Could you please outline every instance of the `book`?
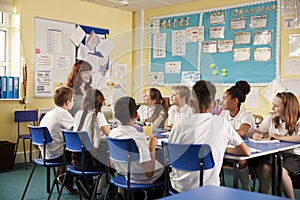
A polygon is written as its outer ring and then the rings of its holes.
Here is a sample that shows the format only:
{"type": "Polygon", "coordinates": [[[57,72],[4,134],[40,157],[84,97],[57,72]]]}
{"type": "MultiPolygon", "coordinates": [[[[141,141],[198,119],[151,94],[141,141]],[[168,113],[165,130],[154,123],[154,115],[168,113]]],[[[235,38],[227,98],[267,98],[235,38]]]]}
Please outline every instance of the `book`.
{"type": "Polygon", "coordinates": [[[255,140],[251,138],[249,138],[247,139],[251,142],[258,143],[278,143],[281,141],[274,139],[271,140],[270,138],[265,138],[261,140],[255,140]]]}

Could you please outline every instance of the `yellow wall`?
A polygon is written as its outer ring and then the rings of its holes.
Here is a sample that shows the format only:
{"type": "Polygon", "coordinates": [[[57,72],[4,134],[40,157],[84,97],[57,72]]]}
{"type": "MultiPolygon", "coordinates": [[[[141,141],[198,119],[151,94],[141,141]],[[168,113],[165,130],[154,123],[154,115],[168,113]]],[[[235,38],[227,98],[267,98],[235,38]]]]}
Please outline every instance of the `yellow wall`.
{"type": "MultiPolygon", "coordinates": [[[[34,98],[33,91],[34,47],[34,16],[50,19],[96,27],[105,28],[110,30],[110,37],[115,47],[111,54],[111,60],[128,64],[128,69],[126,87],[128,96],[134,93],[132,86],[135,77],[131,66],[134,66],[134,51],[133,46],[134,40],[133,27],[135,27],[135,23],[134,19],[135,15],[130,12],[120,10],[97,5],[77,0],[14,0],[17,7],[17,12],[21,17],[21,55],[26,58],[28,69],[28,91],[27,98],[28,100],[27,109],[36,109],[39,107],[53,107],[52,98],[34,98]]],[[[160,8],[156,9],[148,10],[144,12],[145,22],[152,17],[194,11],[231,5],[236,4],[238,1],[226,0],[213,0],[207,1],[199,0],[199,1],[160,8]]],[[[14,110],[23,109],[25,106],[17,101],[5,100],[0,101],[1,112],[0,123],[1,125],[0,140],[16,141],[16,135],[17,127],[13,120],[13,114],[14,110]]],[[[283,66],[284,59],[288,58],[288,35],[294,33],[299,33],[299,29],[293,29],[285,30],[282,28],[280,32],[280,42],[281,46],[280,57],[281,66],[283,66]]],[[[149,59],[149,37],[145,35],[144,40],[144,76],[145,84],[142,85],[147,87],[149,59]]],[[[254,113],[260,114],[264,116],[271,110],[271,106],[264,97],[260,96],[260,104],[258,109],[248,109],[254,113]]],[[[284,75],[281,67],[280,72],[281,77],[286,78],[300,78],[300,75],[284,75]]],[[[163,95],[167,97],[170,93],[169,88],[162,88],[163,95]]],[[[226,88],[218,87],[218,97],[224,92],[226,88]]],[[[238,0],[239,3],[252,2],[251,0],[238,0]]],[[[265,87],[259,87],[261,92],[265,87]]]]}
{"type": "MultiPolygon", "coordinates": [[[[180,13],[195,11],[203,10],[211,8],[215,8],[232,5],[236,4],[241,3],[253,2],[253,0],[240,0],[236,1],[228,0],[212,0],[208,1],[198,0],[200,1],[187,3],[155,9],[145,11],[144,15],[145,17],[145,22],[149,20],[151,17],[169,15],[180,13]]],[[[288,58],[288,53],[289,49],[288,42],[288,35],[291,34],[299,33],[299,29],[289,29],[287,30],[283,29],[283,21],[284,17],[293,17],[291,16],[285,16],[281,18],[280,44],[281,46],[280,55],[280,66],[283,66],[284,60],[288,58]]],[[[260,103],[258,109],[247,109],[255,113],[264,116],[271,111],[271,106],[269,102],[261,95],[260,95],[259,99],[260,103]]],[[[280,69],[280,76],[283,78],[300,78],[300,75],[284,75],[282,67],[280,69]]],[[[218,93],[216,95],[220,97],[222,94],[228,87],[217,87],[218,93]]],[[[149,61],[149,48],[145,48],[144,57],[145,62],[149,61]]],[[[165,88],[160,88],[164,96],[169,95],[169,87],[163,87],[165,88]]],[[[144,44],[149,45],[149,38],[147,35],[145,38],[144,44]]],[[[147,77],[149,73],[145,72],[144,80],[148,81],[147,77]]],[[[259,87],[260,92],[266,87],[259,87]]]]}
{"type": "MultiPolygon", "coordinates": [[[[54,106],[52,98],[34,98],[33,82],[34,58],[34,17],[38,17],[85,25],[89,26],[102,28],[110,30],[110,38],[115,46],[111,54],[111,60],[128,64],[129,71],[131,71],[132,61],[132,23],[133,25],[132,18],[133,14],[129,12],[85,2],[78,0],[15,0],[14,4],[17,8],[17,14],[20,14],[21,22],[20,35],[21,33],[21,55],[25,57],[28,69],[28,87],[27,98],[28,100],[27,109],[37,109],[38,107],[42,107],[46,108],[54,106]]],[[[16,141],[17,137],[17,127],[13,120],[13,114],[14,110],[24,109],[24,104],[20,104],[18,101],[6,100],[0,100],[1,114],[0,121],[1,127],[0,136],[0,140],[16,141]]],[[[127,80],[128,94],[131,94],[132,77],[129,75],[127,80]]],[[[22,90],[22,86],[19,88],[22,90]]],[[[23,92],[21,92],[22,97],[23,92]]]]}

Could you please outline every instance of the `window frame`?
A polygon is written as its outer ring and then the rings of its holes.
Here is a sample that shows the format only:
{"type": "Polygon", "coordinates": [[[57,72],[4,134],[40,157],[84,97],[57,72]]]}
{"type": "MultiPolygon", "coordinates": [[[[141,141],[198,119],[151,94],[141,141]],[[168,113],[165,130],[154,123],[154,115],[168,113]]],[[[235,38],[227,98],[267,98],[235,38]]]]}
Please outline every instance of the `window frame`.
{"type": "Polygon", "coordinates": [[[0,60],[0,75],[10,75],[11,72],[10,67],[11,69],[10,60],[10,51],[11,41],[10,30],[11,20],[10,15],[9,13],[1,12],[0,11],[0,15],[2,16],[2,21],[0,24],[0,31],[1,31],[5,32],[4,51],[4,61],[0,60]]]}

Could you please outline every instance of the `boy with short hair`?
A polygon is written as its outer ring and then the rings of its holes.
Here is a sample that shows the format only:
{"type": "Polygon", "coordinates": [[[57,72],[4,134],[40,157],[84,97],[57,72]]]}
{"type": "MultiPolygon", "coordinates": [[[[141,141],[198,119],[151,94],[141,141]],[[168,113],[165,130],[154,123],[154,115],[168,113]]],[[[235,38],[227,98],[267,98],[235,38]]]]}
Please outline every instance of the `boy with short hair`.
{"type": "MultiPolygon", "coordinates": [[[[118,127],[111,130],[109,137],[114,138],[132,138],[135,142],[139,150],[140,160],[136,162],[132,162],[132,169],[134,169],[135,173],[131,173],[131,182],[136,183],[144,184],[151,183],[155,182],[158,178],[160,178],[164,170],[164,168],[159,162],[155,160],[155,150],[157,142],[156,138],[152,136],[147,140],[147,136],[143,133],[136,130],[135,126],[135,122],[138,117],[137,111],[137,107],[134,99],[130,97],[122,97],[117,100],[114,106],[115,118],[119,120],[122,123],[118,127]]],[[[123,163],[113,162],[114,166],[116,170],[122,173],[126,172],[127,167],[127,163],[123,163]]]]}
{"type": "MultiPolygon", "coordinates": [[[[64,147],[64,138],[61,129],[71,129],[73,125],[74,121],[72,116],[69,111],[70,111],[73,105],[73,89],[68,87],[60,87],[55,91],[54,98],[55,108],[46,113],[42,119],[40,125],[48,128],[53,141],[47,145],[46,152],[46,159],[51,162],[59,161],[63,161],[64,147]]],[[[77,191],[73,186],[73,175],[68,175],[64,189],[70,193],[76,193],[77,191]]],[[[66,171],[65,167],[61,166],[58,169],[57,173],[62,174],[66,171]]],[[[43,156],[43,147],[41,144],[39,147],[41,152],[43,156]]],[[[70,154],[67,154],[67,159],[70,160],[70,154]]],[[[62,180],[58,179],[59,183],[62,180]]]]}

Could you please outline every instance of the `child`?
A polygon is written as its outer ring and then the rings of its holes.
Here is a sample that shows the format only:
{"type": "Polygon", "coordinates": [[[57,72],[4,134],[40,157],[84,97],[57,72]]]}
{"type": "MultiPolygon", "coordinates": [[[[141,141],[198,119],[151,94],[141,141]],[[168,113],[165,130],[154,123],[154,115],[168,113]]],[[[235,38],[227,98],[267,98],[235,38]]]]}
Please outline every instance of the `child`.
{"type": "MultiPolygon", "coordinates": [[[[164,170],[163,166],[159,162],[155,160],[155,151],[157,140],[155,137],[151,136],[147,142],[147,135],[137,131],[134,126],[137,119],[137,107],[134,99],[130,97],[122,97],[117,100],[114,106],[115,118],[119,120],[121,124],[116,128],[112,129],[110,133],[110,137],[115,138],[132,138],[135,142],[139,150],[140,157],[139,161],[133,163],[133,166],[135,173],[131,173],[131,182],[145,184],[154,182],[161,177],[164,170]]],[[[127,163],[120,163],[113,161],[116,170],[122,173],[125,173],[127,168],[127,163]]]]}
{"type": "MultiPolygon", "coordinates": [[[[75,116],[74,121],[74,131],[87,131],[89,135],[91,141],[95,150],[93,157],[97,157],[96,163],[92,163],[91,160],[85,163],[85,170],[104,169],[107,161],[103,157],[102,153],[106,154],[106,150],[103,150],[103,146],[100,145],[105,145],[106,141],[106,136],[109,136],[110,129],[107,122],[105,117],[101,112],[101,108],[105,99],[103,95],[99,90],[91,88],[87,90],[82,103],[83,110],[78,111],[75,116]]],[[[77,160],[76,167],[81,169],[81,161],[82,160],[77,160]]],[[[76,156],[80,159],[81,157],[76,156]]]]}
{"type": "Polygon", "coordinates": [[[167,110],[168,110],[166,102],[162,97],[162,96],[159,90],[155,88],[149,88],[143,98],[144,104],[146,105],[141,105],[138,110],[139,117],[141,122],[143,123],[147,122],[152,124],[153,128],[163,128],[166,120],[167,118],[167,110]]]}
{"type": "Polygon", "coordinates": [[[192,112],[192,111],[188,104],[189,104],[190,95],[190,91],[188,87],[183,85],[179,85],[181,86],[174,86],[171,88],[172,92],[170,100],[171,106],[168,112],[168,117],[167,122],[165,128],[167,130],[171,130],[172,126],[182,120],[191,118],[192,112]]]}
{"type": "MultiPolygon", "coordinates": [[[[59,87],[55,92],[54,96],[54,100],[56,107],[45,114],[40,123],[40,127],[45,126],[48,128],[53,141],[47,145],[46,152],[46,159],[50,161],[63,161],[64,147],[64,139],[62,134],[61,129],[71,129],[73,126],[74,120],[72,116],[69,111],[70,111],[73,105],[73,90],[68,87],[59,87]]],[[[70,193],[77,193],[77,190],[73,186],[73,175],[68,175],[65,185],[64,189],[70,193]]],[[[65,172],[65,168],[61,166],[58,169],[57,173],[62,174],[65,172]]],[[[69,161],[71,160],[69,151],[65,153],[67,153],[67,160],[69,161]]],[[[41,155],[43,155],[43,147],[39,146],[41,151],[41,155]]],[[[62,176],[57,180],[62,183],[62,176]]]]}
{"type": "MultiPolygon", "coordinates": [[[[83,110],[78,111],[75,116],[74,121],[74,131],[87,131],[89,135],[90,140],[93,145],[93,151],[85,154],[84,166],[86,171],[93,170],[105,170],[106,165],[108,165],[108,157],[107,150],[108,150],[106,138],[109,135],[110,129],[106,120],[104,116],[101,112],[101,108],[105,100],[103,94],[99,90],[90,88],[86,92],[86,93],[83,99],[82,106],[83,110]]],[[[78,169],[82,170],[82,157],[81,153],[73,154],[73,165],[78,169]]],[[[99,191],[101,192],[103,186],[105,182],[105,176],[102,176],[100,182],[99,191]]],[[[89,177],[89,182],[91,188],[92,185],[92,177],[89,177]]],[[[86,188],[86,185],[82,185],[83,189],[86,188]]],[[[86,194],[84,195],[88,195],[87,191],[83,190],[86,194]]]]}
{"type": "MultiPolygon", "coordinates": [[[[191,118],[175,124],[171,131],[169,138],[169,143],[188,144],[209,144],[213,153],[215,165],[213,169],[204,171],[204,185],[220,185],[220,180],[219,176],[222,166],[224,155],[227,145],[233,145],[235,148],[226,149],[228,153],[241,155],[250,155],[250,150],[239,135],[232,127],[227,120],[222,117],[211,114],[211,109],[213,108],[216,90],[214,85],[207,81],[202,80],[194,83],[192,97],[190,101],[190,105],[193,111],[191,118]]],[[[199,172],[190,172],[173,169],[170,174],[170,178],[172,186],[176,191],[180,192],[199,187],[199,172]]]]}
{"type": "MultiPolygon", "coordinates": [[[[272,138],[277,139],[282,141],[293,142],[300,142],[300,113],[299,102],[297,98],[293,93],[289,92],[282,92],[276,94],[272,104],[273,104],[272,108],[273,112],[268,115],[262,122],[257,132],[254,132],[252,138],[257,140],[261,140],[267,133],[272,138]]],[[[293,187],[289,174],[297,174],[300,170],[300,147],[292,150],[286,151],[282,153],[283,160],[282,177],[282,181],[283,191],[286,197],[293,199],[295,199],[293,187]]],[[[257,171],[259,178],[260,184],[260,188],[261,192],[265,193],[269,193],[269,190],[271,182],[271,166],[267,163],[263,163],[265,164],[260,165],[257,171]]]]}
{"type": "MultiPolygon", "coordinates": [[[[250,137],[252,133],[255,126],[253,117],[252,113],[241,107],[241,103],[245,102],[246,96],[250,91],[250,85],[245,81],[238,81],[235,85],[230,88],[225,92],[223,100],[223,110],[221,116],[225,117],[236,131],[237,131],[242,138],[250,137]]],[[[246,160],[238,160],[239,168],[238,174],[242,185],[243,190],[250,190],[249,181],[249,172],[248,165],[246,160]]]]}

